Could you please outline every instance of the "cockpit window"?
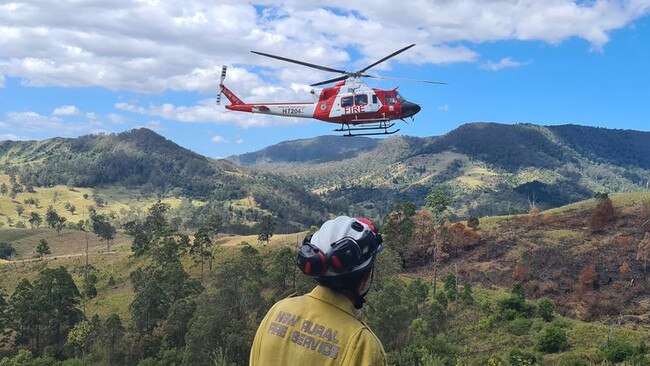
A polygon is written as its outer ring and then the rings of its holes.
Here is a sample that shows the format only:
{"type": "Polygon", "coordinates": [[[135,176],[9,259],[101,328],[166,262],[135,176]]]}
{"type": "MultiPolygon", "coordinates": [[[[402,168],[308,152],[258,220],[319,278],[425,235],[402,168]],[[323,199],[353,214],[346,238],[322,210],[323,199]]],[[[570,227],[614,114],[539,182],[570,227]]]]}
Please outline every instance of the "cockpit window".
{"type": "Polygon", "coordinates": [[[355,96],[355,105],[359,106],[363,106],[368,104],[368,96],[365,94],[360,94],[355,96]]]}
{"type": "Polygon", "coordinates": [[[405,98],[400,95],[402,94],[399,94],[396,90],[395,93],[397,97],[400,102],[401,103],[405,101],[405,98]]]}
{"type": "Polygon", "coordinates": [[[386,94],[385,97],[385,104],[389,105],[393,105],[397,104],[397,100],[394,96],[390,94],[386,94]]]}

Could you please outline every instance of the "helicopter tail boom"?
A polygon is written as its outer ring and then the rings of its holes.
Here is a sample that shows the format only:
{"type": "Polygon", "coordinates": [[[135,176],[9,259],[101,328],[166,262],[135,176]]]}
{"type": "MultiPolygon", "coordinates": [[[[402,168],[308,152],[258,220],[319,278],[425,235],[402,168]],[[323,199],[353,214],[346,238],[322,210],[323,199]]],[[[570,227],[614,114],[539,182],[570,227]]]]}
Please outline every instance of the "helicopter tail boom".
{"type": "Polygon", "coordinates": [[[216,97],[216,104],[220,106],[221,99],[221,95],[224,94],[229,101],[230,101],[231,105],[239,105],[246,104],[229,89],[224,85],[224,81],[226,76],[227,66],[223,66],[220,79],[220,85],[219,83],[220,88],[219,92],[216,97]]]}
{"type": "Polygon", "coordinates": [[[229,89],[224,85],[222,85],[224,84],[220,85],[220,94],[223,93],[229,101],[230,101],[231,105],[241,105],[246,104],[229,89]]]}

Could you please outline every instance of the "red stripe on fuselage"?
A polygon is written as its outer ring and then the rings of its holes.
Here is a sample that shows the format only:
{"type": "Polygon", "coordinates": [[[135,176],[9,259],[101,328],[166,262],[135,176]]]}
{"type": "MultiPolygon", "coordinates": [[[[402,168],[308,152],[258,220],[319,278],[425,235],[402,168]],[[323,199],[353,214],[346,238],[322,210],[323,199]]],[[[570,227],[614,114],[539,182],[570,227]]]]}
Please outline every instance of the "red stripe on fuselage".
{"type": "Polygon", "coordinates": [[[317,105],[316,105],[313,118],[323,121],[330,122],[334,122],[330,116],[333,107],[340,89],[345,83],[344,81],[338,83],[334,86],[330,88],[325,88],[321,91],[317,105]]]}

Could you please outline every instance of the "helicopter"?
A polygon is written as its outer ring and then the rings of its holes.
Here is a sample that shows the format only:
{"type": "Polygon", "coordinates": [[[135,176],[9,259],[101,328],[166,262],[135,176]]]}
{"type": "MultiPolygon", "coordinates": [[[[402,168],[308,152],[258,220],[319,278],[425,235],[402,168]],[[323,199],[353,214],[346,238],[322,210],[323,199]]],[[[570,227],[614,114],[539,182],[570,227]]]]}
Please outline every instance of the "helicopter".
{"type": "Polygon", "coordinates": [[[357,71],[351,72],[305,62],[280,56],[254,51],[250,51],[255,54],[328,72],[343,74],[334,78],[309,85],[315,87],[335,82],[334,86],[311,90],[313,102],[250,103],[245,103],[224,85],[227,69],[226,65],[222,67],[220,90],[215,100],[218,106],[221,101],[221,94],[225,95],[231,104],[225,106],[227,110],[289,117],[311,118],[326,122],[340,124],[340,128],[334,129],[335,132],[344,132],[344,136],[390,135],[396,133],[400,129],[393,129],[396,120],[412,119],[421,110],[421,106],[407,100],[398,93],[397,87],[389,90],[383,90],[369,87],[361,78],[387,79],[420,82],[431,84],[448,84],[444,82],[380,76],[365,73],[371,68],[415,46],[410,44],[357,71]]]}

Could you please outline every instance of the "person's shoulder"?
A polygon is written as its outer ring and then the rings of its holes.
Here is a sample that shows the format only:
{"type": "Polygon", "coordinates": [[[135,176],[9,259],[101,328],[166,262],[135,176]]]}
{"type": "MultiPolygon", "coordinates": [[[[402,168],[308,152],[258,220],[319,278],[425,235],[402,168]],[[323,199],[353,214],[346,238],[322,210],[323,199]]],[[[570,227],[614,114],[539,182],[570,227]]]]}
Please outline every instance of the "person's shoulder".
{"type": "Polygon", "coordinates": [[[282,299],[277,301],[273,306],[272,309],[280,309],[284,307],[288,307],[295,306],[295,305],[303,303],[306,299],[306,294],[300,295],[296,293],[294,293],[282,299]]]}
{"type": "Polygon", "coordinates": [[[366,324],[362,322],[363,326],[359,331],[359,339],[360,339],[368,343],[368,344],[372,344],[382,349],[382,345],[380,340],[379,339],[366,324]]]}

